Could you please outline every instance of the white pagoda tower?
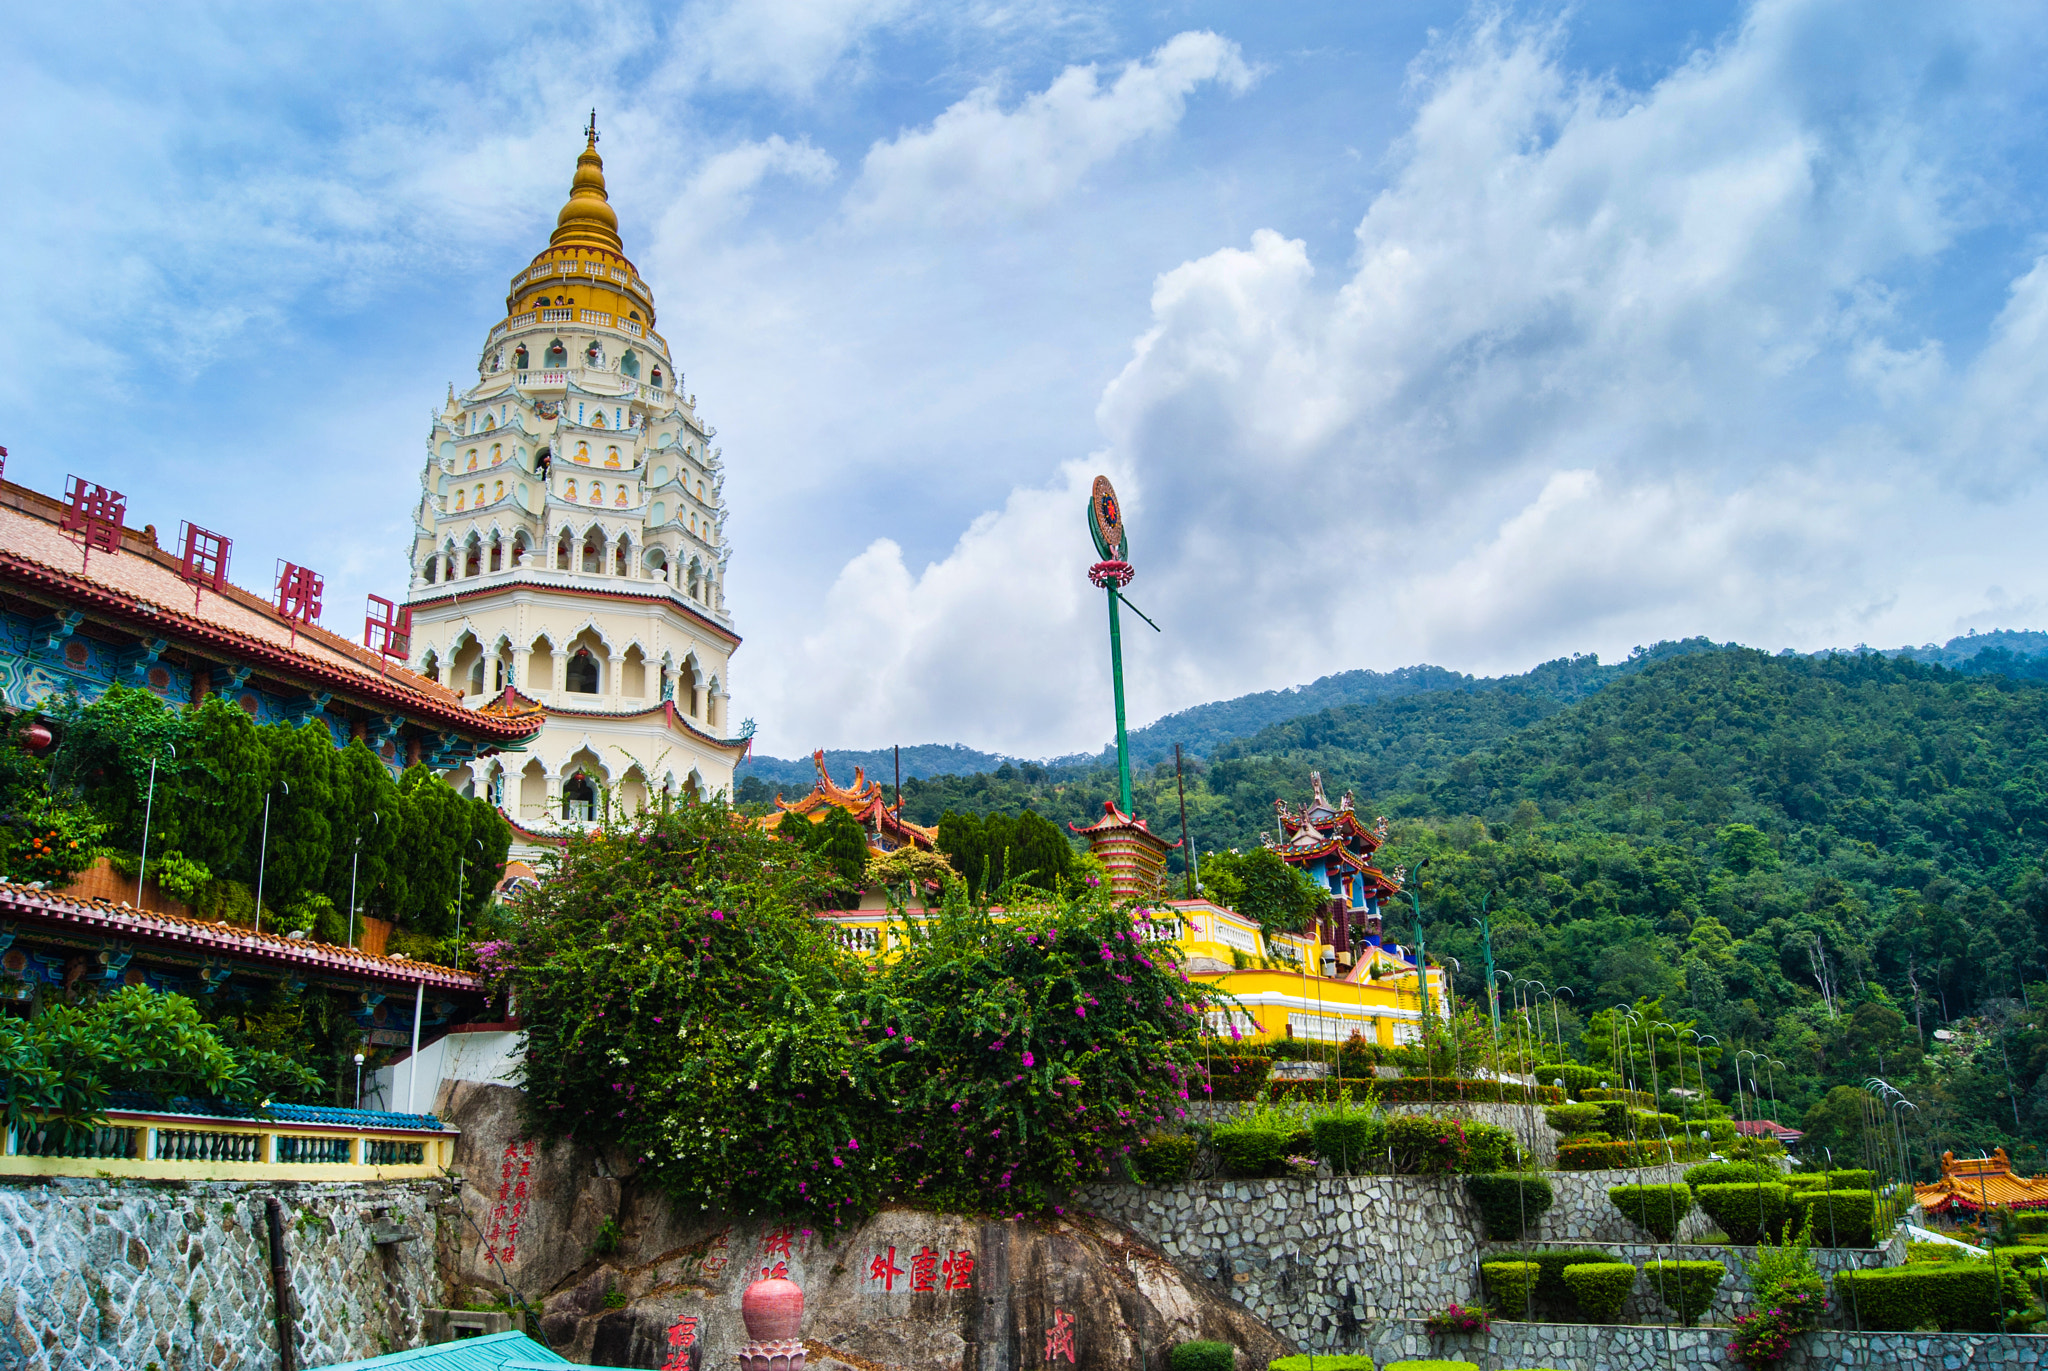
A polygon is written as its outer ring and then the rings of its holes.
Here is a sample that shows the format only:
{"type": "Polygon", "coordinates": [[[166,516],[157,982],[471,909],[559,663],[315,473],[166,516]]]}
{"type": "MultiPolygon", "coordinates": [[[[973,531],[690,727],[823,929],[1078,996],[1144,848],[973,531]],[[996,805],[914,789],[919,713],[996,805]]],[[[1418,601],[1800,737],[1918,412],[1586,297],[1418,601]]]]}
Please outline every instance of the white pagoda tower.
{"type": "Polygon", "coordinates": [[[639,807],[659,792],[705,796],[727,790],[752,724],[735,728],[730,715],[730,656],[740,643],[726,608],[721,457],[656,326],[654,295],[624,252],[605,187],[594,119],[549,245],[510,281],[505,317],[488,331],[473,388],[449,395],[430,432],[411,556],[412,663],[417,670],[462,692],[470,706],[494,713],[544,712],[546,724],[524,754],[489,757],[450,775],[453,784],[489,795],[520,828],[538,836],[594,820],[608,804],[639,807]]]}

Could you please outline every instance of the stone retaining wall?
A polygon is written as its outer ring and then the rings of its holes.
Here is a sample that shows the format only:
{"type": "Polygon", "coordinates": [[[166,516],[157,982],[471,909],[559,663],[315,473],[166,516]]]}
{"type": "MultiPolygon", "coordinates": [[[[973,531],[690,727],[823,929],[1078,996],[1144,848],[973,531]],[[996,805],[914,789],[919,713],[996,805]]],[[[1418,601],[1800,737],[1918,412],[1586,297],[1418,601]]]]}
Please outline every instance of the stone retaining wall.
{"type": "MultiPolygon", "coordinates": [[[[1582,1371],[1660,1371],[1664,1368],[1727,1368],[1727,1328],[1672,1328],[1496,1322],[1487,1336],[1430,1338],[1417,1320],[1375,1325],[1342,1350],[1368,1352],[1381,1365],[1391,1360],[1434,1357],[1469,1361],[1488,1371],[1503,1368],[1554,1367],[1582,1371]]],[[[1791,1353],[1780,1365],[1782,1371],[1832,1371],[1836,1368],[1884,1368],[1901,1371],[2048,1371],[2048,1336],[1995,1334],[1858,1333],[1825,1330],[1797,1336],[1791,1353]]]]}
{"type": "MultiPolygon", "coordinates": [[[[1075,1194],[1076,1205],[1126,1224],[1195,1275],[1225,1283],[1242,1304],[1306,1347],[1333,1348],[1369,1320],[1411,1315],[1480,1298],[1481,1225],[1460,1177],[1366,1176],[1315,1180],[1194,1181],[1172,1186],[1090,1185],[1075,1194]]],[[[1606,1200],[1606,1187],[1636,1178],[1634,1170],[1551,1174],[1557,1212],[1562,1211],[1574,1237],[1640,1238],[1606,1200]]],[[[1642,1169],[1641,1178],[1651,1184],[1678,1180],[1682,1165],[1642,1169]]]]}
{"type": "Polygon", "coordinates": [[[295,1299],[298,1365],[319,1367],[409,1347],[421,1340],[423,1309],[441,1302],[436,1269],[437,1211],[449,1188],[441,1181],[365,1183],[131,1182],[54,1179],[0,1184],[0,1367],[25,1371],[266,1371],[279,1365],[264,1202],[273,1195],[284,1202],[288,1261],[295,1299]],[[415,1240],[381,1245],[372,1242],[372,1214],[381,1209],[384,1223],[415,1235],[415,1240]]]}

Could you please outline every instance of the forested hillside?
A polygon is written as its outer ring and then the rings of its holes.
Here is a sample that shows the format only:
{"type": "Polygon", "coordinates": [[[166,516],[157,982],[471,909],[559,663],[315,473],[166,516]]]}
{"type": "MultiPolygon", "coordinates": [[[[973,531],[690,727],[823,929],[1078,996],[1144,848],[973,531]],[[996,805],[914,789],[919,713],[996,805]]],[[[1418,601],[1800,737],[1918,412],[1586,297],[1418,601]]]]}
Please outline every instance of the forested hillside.
{"type": "MultiPolygon", "coordinates": [[[[1828,1091],[1879,1074],[1914,1092],[1929,1137],[1960,1149],[2002,1143],[2047,1164],[2038,1143],[2048,1132],[2048,878],[2048,685],[1985,672],[1985,652],[1963,659],[1969,674],[1878,653],[1811,658],[1687,643],[1644,654],[1589,693],[1590,659],[1561,662],[1500,685],[1416,692],[1298,718],[1219,746],[1184,777],[1195,850],[1249,846],[1271,827],[1274,797],[1303,798],[1311,770],[1321,770],[1331,795],[1353,790],[1360,810],[1394,819],[1389,866],[1431,861],[1420,884],[1430,950],[1455,958],[1458,994],[1480,996],[1484,977],[1476,916],[1487,895],[1498,967],[1570,992],[1557,1002],[1566,1036],[1592,1010],[1649,995],[1729,1045],[1722,1082],[1731,1085],[1735,1049],[1763,1051],[1787,1123],[1813,1113],[1818,1140],[1830,1138],[1828,1091]]],[[[929,823],[946,811],[1013,811],[1028,806],[1060,822],[1085,822],[1115,790],[1114,769],[1006,764],[993,773],[905,782],[905,813],[929,823]]],[[[1181,817],[1171,763],[1141,771],[1135,802],[1156,831],[1178,837],[1181,817]]],[[[1389,931],[1413,942],[1408,914],[1395,910],[1389,931]]]]}

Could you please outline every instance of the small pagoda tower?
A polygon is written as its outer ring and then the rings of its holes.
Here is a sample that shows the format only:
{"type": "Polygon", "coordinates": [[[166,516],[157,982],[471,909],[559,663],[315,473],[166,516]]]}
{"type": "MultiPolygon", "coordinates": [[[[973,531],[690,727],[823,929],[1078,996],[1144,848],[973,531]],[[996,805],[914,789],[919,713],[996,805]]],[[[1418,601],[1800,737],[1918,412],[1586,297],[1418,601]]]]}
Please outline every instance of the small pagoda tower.
{"type": "Polygon", "coordinates": [[[1120,810],[1114,801],[1105,800],[1104,817],[1086,828],[1069,825],[1070,829],[1087,840],[1091,851],[1109,871],[1113,895],[1117,900],[1159,898],[1165,885],[1167,854],[1181,845],[1152,834],[1144,821],[1120,810]]]}
{"type": "Polygon", "coordinates": [[[765,830],[776,831],[784,814],[793,813],[814,823],[823,822],[827,810],[834,807],[850,813],[861,827],[870,850],[885,854],[907,846],[928,852],[936,850],[937,831],[903,819],[898,809],[891,806],[881,783],[866,779],[864,769],[856,766],[851,787],[841,787],[831,779],[822,748],[812,754],[819,777],[812,791],[793,803],[777,795],[775,801],[777,812],[757,821],[765,830]]]}

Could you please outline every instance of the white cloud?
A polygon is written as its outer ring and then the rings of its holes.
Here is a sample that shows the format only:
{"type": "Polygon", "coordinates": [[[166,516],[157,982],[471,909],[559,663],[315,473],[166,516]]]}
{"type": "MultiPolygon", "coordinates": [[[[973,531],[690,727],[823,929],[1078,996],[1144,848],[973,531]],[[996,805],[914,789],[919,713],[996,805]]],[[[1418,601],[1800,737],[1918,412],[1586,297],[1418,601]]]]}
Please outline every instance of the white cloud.
{"type": "Polygon", "coordinates": [[[1049,85],[1006,112],[997,85],[983,85],[939,115],[930,125],[873,145],[848,205],[857,222],[911,219],[968,221],[1045,207],[1067,194],[1093,170],[1139,140],[1171,130],[1181,121],[1189,94],[1211,82],[1241,94],[1255,79],[1236,44],[1209,32],[1183,32],[1140,61],[1129,62],[1106,87],[1096,66],[1069,66],[1049,85]]]}
{"type": "Polygon", "coordinates": [[[706,84],[730,88],[759,87],[789,97],[810,97],[827,78],[858,79],[863,46],[869,33],[912,14],[912,0],[721,0],[688,8],[675,32],[676,66],[706,84]]]}
{"type": "MultiPolygon", "coordinates": [[[[1353,666],[1435,660],[1468,670],[1518,669],[1547,655],[1701,633],[1777,646],[1902,640],[1982,612],[1987,583],[2014,605],[2048,582],[2048,560],[2026,532],[2048,509],[2031,480],[2048,426],[2048,264],[2022,275],[1978,356],[1951,363],[1941,341],[1912,332],[1914,277],[1946,254],[1976,211],[1975,110],[1903,53],[1992,51],[1960,12],[1903,8],[1881,23],[1835,0],[1767,0],[1731,36],[1639,92],[1565,68],[1557,32],[1482,21],[1416,63],[1414,118],[1357,230],[1357,256],[1344,280],[1324,284],[1305,243],[1268,230],[1162,274],[1154,286],[1151,325],[1103,394],[1097,418],[1134,527],[1137,599],[1169,632],[1135,637],[1132,718],[1353,666]]],[[[858,710],[784,695],[763,711],[782,736],[856,745],[913,736],[1042,753],[1097,747],[1109,731],[1098,596],[1083,589],[1078,465],[980,519],[951,554],[913,577],[884,544],[849,563],[791,681],[807,681],[860,644],[877,645],[858,710]],[[1040,700],[1050,674],[1068,684],[1052,712],[1040,700]]],[[[1173,94],[1112,118],[1116,90],[1070,74],[1007,114],[984,92],[868,157],[859,196],[873,215],[1025,207],[1057,194],[1130,134],[1172,124],[1190,81],[1149,79],[1173,94]]]]}
{"type": "Polygon", "coordinates": [[[748,213],[758,186],[773,175],[812,185],[828,184],[837,172],[836,160],[804,139],[790,141],[777,134],[763,140],[746,142],[711,156],[688,181],[665,213],[656,236],[663,253],[679,252],[748,213]]]}

